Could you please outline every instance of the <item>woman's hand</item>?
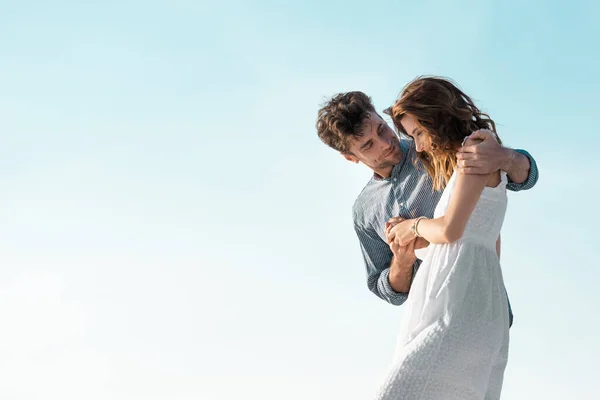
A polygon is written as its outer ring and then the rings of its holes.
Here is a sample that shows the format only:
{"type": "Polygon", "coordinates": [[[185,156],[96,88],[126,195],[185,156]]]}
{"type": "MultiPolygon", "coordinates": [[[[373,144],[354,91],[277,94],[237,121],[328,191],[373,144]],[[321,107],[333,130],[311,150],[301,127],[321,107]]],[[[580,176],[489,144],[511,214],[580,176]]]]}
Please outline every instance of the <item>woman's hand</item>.
{"type": "Polygon", "coordinates": [[[391,229],[396,225],[401,222],[405,220],[404,218],[397,216],[399,217],[393,217],[388,220],[385,225],[385,233],[388,244],[389,244],[393,241],[394,237],[391,233],[391,229]]]}
{"type": "Polygon", "coordinates": [[[400,246],[404,246],[416,239],[416,237],[411,229],[415,221],[415,219],[404,220],[400,218],[400,220],[393,218],[386,225],[386,236],[388,239],[388,241],[392,240],[400,246]]]}

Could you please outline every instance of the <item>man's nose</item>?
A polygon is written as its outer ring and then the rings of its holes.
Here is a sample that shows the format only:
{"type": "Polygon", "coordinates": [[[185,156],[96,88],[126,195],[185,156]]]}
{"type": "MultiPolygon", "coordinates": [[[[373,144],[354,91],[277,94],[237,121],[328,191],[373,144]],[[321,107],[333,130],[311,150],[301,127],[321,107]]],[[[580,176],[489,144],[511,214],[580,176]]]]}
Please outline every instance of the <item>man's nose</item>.
{"type": "Polygon", "coordinates": [[[392,147],[393,145],[392,139],[390,138],[382,138],[379,140],[381,140],[380,144],[382,148],[388,149],[392,147]]]}

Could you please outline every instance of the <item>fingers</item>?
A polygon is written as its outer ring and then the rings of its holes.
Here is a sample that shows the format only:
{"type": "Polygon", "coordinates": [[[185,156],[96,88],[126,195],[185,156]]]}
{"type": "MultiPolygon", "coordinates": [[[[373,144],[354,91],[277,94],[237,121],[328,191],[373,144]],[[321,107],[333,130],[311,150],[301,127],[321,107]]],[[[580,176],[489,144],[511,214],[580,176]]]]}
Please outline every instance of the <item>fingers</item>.
{"type": "Polygon", "coordinates": [[[410,244],[412,242],[414,242],[415,236],[412,235],[412,233],[409,233],[399,238],[401,247],[402,246],[406,246],[410,244]]]}
{"type": "Polygon", "coordinates": [[[395,232],[393,230],[393,226],[390,225],[386,231],[386,236],[388,239],[389,240],[393,239],[394,235],[395,237],[395,232]]]}
{"type": "Polygon", "coordinates": [[[390,218],[386,224],[387,225],[389,223],[395,225],[405,220],[405,219],[399,216],[395,217],[390,218]]]}
{"type": "Polygon", "coordinates": [[[392,244],[394,241],[394,237],[396,236],[386,231],[386,239],[388,244],[392,244]]]}
{"type": "Polygon", "coordinates": [[[421,237],[419,237],[415,240],[414,249],[419,249],[427,247],[429,244],[429,242],[425,239],[421,237]]]}
{"type": "Polygon", "coordinates": [[[410,231],[407,224],[409,224],[411,220],[406,220],[401,217],[392,217],[385,225],[385,231],[386,239],[391,246],[392,241],[393,242],[400,246],[404,246],[414,239],[414,235],[410,231]]]}
{"type": "Polygon", "coordinates": [[[415,237],[411,235],[412,236],[408,236],[401,238],[402,242],[401,244],[405,251],[414,252],[415,242],[415,237]]]}
{"type": "Polygon", "coordinates": [[[457,154],[457,159],[460,160],[476,160],[480,158],[480,156],[476,151],[474,152],[463,152],[459,151],[457,154]]]}
{"type": "Polygon", "coordinates": [[[483,175],[488,174],[491,172],[488,165],[484,162],[479,160],[460,160],[457,162],[458,170],[459,172],[465,174],[470,174],[483,175]]]}
{"type": "Polygon", "coordinates": [[[472,145],[468,146],[464,146],[460,148],[457,154],[478,153],[477,152],[477,145],[472,145]]]}
{"type": "Polygon", "coordinates": [[[479,167],[467,167],[465,168],[459,168],[459,170],[461,173],[469,175],[469,174],[476,175],[485,175],[489,173],[485,170],[479,167]]]}
{"type": "Polygon", "coordinates": [[[397,224],[398,223],[388,222],[385,225],[385,234],[388,244],[390,244],[393,242],[396,235],[394,228],[397,224]]]}
{"type": "Polygon", "coordinates": [[[456,165],[460,168],[473,167],[477,168],[481,168],[485,166],[485,164],[483,161],[475,159],[468,159],[464,160],[458,160],[456,165]]]}
{"type": "Polygon", "coordinates": [[[489,173],[489,165],[486,161],[486,159],[476,154],[471,154],[461,157],[457,157],[457,168],[460,170],[467,168],[473,168],[481,170],[480,174],[489,173]]]}
{"type": "Polygon", "coordinates": [[[480,144],[493,137],[492,131],[485,130],[479,130],[474,132],[470,135],[464,138],[462,145],[459,149],[459,153],[477,153],[480,144]]]}
{"type": "Polygon", "coordinates": [[[394,254],[398,257],[403,257],[405,254],[414,252],[414,244],[412,248],[408,247],[412,244],[403,245],[399,244],[397,240],[394,240],[390,242],[390,248],[394,254]]]}
{"type": "Polygon", "coordinates": [[[400,223],[404,221],[404,218],[400,217],[391,217],[385,224],[385,230],[386,236],[390,233],[393,227],[400,223]]]}
{"type": "Polygon", "coordinates": [[[469,137],[469,139],[473,140],[474,139],[486,140],[490,138],[492,134],[492,132],[488,129],[481,129],[474,131],[469,137]]]}
{"type": "Polygon", "coordinates": [[[385,234],[388,241],[389,242],[392,238],[393,240],[394,233],[393,235],[391,231],[394,226],[394,225],[387,223],[386,222],[385,234]]]}

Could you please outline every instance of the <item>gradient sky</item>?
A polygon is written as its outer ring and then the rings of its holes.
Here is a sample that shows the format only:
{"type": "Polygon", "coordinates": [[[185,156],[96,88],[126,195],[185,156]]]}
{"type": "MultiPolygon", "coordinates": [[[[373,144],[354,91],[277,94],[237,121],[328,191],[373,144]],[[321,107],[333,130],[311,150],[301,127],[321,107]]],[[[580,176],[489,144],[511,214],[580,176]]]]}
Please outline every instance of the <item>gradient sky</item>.
{"type": "Polygon", "coordinates": [[[598,2],[518,1],[419,2],[157,1],[0,1],[0,184],[4,187],[0,210],[0,399],[228,400],[242,398],[272,400],[371,399],[392,357],[403,309],[379,300],[367,290],[363,263],[351,219],[351,205],[370,175],[366,167],[349,163],[318,140],[314,126],[318,106],[338,91],[361,90],[371,95],[379,111],[390,105],[406,82],[421,74],[437,74],[452,78],[497,122],[500,135],[507,146],[528,149],[538,162],[541,180],[532,191],[511,194],[503,234],[503,271],[515,314],[503,399],[600,399],[598,375],[600,307],[597,230],[600,221],[597,210],[600,139],[595,124],[600,111],[600,31],[598,2]]]}

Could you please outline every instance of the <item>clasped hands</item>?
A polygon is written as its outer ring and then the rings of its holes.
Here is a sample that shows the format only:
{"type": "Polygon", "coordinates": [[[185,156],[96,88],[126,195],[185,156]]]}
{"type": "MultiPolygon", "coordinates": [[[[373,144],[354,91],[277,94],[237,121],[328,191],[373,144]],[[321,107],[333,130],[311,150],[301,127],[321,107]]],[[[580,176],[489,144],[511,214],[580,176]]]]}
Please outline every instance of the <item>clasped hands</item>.
{"type": "Polygon", "coordinates": [[[412,242],[417,241],[415,249],[426,247],[429,243],[421,237],[417,237],[412,231],[412,227],[417,219],[406,219],[399,217],[391,217],[385,225],[385,232],[387,241],[390,246],[393,242],[400,246],[405,246],[412,242]]]}
{"type": "Polygon", "coordinates": [[[414,250],[429,246],[429,242],[423,238],[415,236],[411,229],[416,219],[405,219],[401,217],[392,217],[385,225],[385,231],[386,239],[394,256],[398,259],[404,260],[408,263],[412,263],[416,260],[416,256],[414,250]]]}

